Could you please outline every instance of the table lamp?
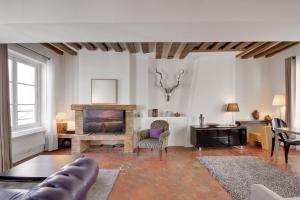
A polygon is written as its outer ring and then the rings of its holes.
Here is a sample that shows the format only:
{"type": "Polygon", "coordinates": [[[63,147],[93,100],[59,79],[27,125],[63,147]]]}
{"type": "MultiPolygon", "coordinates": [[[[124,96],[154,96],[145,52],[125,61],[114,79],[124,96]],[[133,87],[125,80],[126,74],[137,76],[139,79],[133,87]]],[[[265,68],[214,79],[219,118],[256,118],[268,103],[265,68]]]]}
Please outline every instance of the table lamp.
{"type": "Polygon", "coordinates": [[[284,105],[285,107],[285,97],[284,95],[276,94],[273,99],[272,105],[275,106],[279,107],[280,117],[281,120],[281,109],[284,105]]]}
{"type": "Polygon", "coordinates": [[[59,112],[58,114],[57,112],[56,119],[57,129],[57,133],[61,134],[62,133],[66,133],[67,131],[67,114],[63,112],[59,112]]]}
{"type": "Polygon", "coordinates": [[[234,121],[234,112],[239,112],[239,108],[238,103],[228,103],[227,108],[226,112],[227,111],[228,112],[232,112],[232,124],[234,125],[235,124],[234,121]]]}

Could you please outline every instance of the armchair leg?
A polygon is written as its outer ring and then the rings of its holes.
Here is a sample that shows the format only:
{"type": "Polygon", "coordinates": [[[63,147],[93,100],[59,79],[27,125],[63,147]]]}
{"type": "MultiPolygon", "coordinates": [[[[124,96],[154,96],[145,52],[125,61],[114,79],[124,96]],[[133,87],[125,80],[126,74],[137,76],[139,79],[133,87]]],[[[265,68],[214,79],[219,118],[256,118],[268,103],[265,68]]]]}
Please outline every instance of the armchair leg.
{"type": "Polygon", "coordinates": [[[159,152],[160,160],[162,160],[162,149],[160,147],[159,152]]]}
{"type": "Polygon", "coordinates": [[[165,147],[165,152],[167,155],[167,147],[165,147]]]}
{"type": "Polygon", "coordinates": [[[140,150],[139,146],[137,146],[137,156],[139,156],[139,150],[140,150]]]}

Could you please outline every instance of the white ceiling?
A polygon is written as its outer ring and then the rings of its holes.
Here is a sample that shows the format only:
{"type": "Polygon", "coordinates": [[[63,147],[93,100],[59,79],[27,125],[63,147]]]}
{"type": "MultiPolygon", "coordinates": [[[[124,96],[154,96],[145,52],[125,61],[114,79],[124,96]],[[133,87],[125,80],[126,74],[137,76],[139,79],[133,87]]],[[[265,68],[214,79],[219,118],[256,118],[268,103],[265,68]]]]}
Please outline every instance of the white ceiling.
{"type": "Polygon", "coordinates": [[[0,0],[0,42],[4,43],[25,42],[111,42],[115,41],[122,42],[146,42],[191,41],[269,41],[273,40],[288,41],[300,41],[300,0],[84,0],[0,0]]]}

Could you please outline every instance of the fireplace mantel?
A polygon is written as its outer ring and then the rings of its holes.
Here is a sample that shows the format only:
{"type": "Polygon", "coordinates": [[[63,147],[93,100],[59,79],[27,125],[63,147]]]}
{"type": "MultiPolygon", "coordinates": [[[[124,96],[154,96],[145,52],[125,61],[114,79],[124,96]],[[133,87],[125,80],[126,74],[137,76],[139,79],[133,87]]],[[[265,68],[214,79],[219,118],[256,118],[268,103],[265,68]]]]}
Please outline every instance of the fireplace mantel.
{"type": "Polygon", "coordinates": [[[113,104],[72,104],[71,106],[71,110],[80,111],[81,111],[85,109],[112,109],[121,110],[132,111],[136,110],[136,105],[131,105],[113,104]]]}
{"type": "Polygon", "coordinates": [[[75,111],[75,134],[72,139],[72,153],[80,153],[87,149],[90,145],[90,141],[112,140],[120,141],[124,141],[124,152],[133,152],[133,113],[136,109],[136,105],[131,105],[109,104],[72,104],[71,109],[75,111]],[[121,110],[125,110],[125,134],[121,135],[106,134],[96,135],[83,135],[83,111],[86,109],[98,109],[121,110]]]}

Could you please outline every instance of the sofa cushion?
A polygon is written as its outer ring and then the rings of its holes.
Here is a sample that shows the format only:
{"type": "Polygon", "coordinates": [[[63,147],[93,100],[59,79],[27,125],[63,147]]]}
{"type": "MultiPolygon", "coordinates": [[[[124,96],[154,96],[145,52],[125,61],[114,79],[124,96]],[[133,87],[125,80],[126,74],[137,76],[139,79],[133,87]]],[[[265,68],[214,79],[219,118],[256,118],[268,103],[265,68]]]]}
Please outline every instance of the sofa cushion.
{"type": "Polygon", "coordinates": [[[150,136],[150,138],[154,138],[159,139],[159,138],[161,134],[164,130],[163,128],[152,128],[149,130],[150,136]]]}

